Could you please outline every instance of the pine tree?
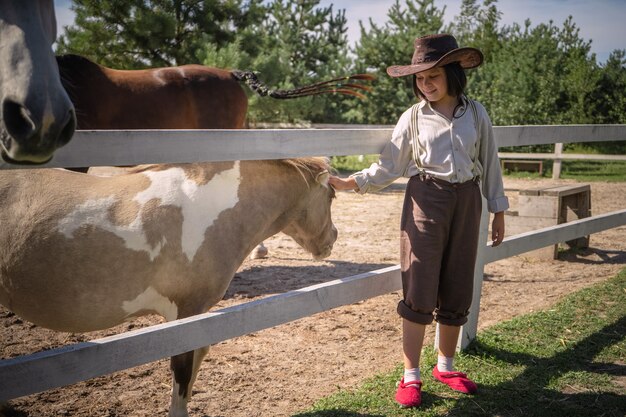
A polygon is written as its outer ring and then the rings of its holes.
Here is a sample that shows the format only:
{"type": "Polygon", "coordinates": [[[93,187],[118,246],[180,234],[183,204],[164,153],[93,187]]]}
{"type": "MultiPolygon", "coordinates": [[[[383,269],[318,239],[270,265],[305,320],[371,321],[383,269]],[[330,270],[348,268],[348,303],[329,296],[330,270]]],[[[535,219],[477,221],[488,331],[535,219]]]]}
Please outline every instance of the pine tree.
{"type": "Polygon", "coordinates": [[[378,78],[374,89],[368,96],[368,100],[357,104],[355,108],[349,115],[350,119],[358,123],[381,124],[394,124],[403,111],[417,101],[412,91],[412,77],[392,78],[386,74],[386,67],[393,65],[410,64],[414,48],[413,47],[415,38],[430,34],[442,32],[444,25],[443,18],[445,7],[441,10],[436,7],[433,0],[406,0],[405,5],[401,6],[399,0],[396,0],[388,12],[389,21],[382,26],[378,26],[370,18],[368,30],[360,21],[361,37],[355,48],[356,58],[356,67],[358,72],[375,72],[378,78]]]}
{"type": "MultiPolygon", "coordinates": [[[[265,15],[265,8],[262,4],[262,0],[206,0],[73,0],[72,10],[76,13],[74,25],[67,27],[58,42],[57,53],[74,53],[86,56],[104,65],[126,69],[180,65],[198,62],[196,52],[208,43],[224,46],[232,42],[235,38],[237,33],[259,24],[265,15]]],[[[254,43],[244,39],[242,46],[249,47],[254,53],[254,43]]]]}

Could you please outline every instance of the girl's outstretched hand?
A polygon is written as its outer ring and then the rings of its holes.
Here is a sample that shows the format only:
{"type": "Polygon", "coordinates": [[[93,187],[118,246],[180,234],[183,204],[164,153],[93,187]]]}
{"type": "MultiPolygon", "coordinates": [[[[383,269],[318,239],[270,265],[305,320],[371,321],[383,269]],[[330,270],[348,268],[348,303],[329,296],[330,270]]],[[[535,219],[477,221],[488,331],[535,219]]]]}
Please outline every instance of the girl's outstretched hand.
{"type": "Polygon", "coordinates": [[[358,190],[358,186],[354,178],[349,177],[347,178],[342,178],[331,175],[328,182],[335,190],[358,190]]]}
{"type": "Polygon", "coordinates": [[[505,229],[504,212],[499,212],[494,214],[492,225],[492,246],[494,247],[499,245],[503,241],[504,237],[505,229]]]}

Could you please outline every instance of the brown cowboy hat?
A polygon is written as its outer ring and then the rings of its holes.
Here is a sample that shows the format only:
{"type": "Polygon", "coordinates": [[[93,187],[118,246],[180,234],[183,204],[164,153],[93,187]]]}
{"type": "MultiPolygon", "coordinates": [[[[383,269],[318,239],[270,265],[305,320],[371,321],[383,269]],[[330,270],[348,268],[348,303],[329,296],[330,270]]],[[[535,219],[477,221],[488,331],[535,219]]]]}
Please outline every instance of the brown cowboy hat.
{"type": "Polygon", "coordinates": [[[481,51],[475,48],[469,47],[459,48],[456,40],[452,35],[446,34],[436,34],[422,37],[415,39],[414,44],[415,50],[412,59],[411,65],[401,65],[391,66],[387,68],[387,73],[392,77],[400,77],[415,74],[438,66],[442,66],[454,62],[459,62],[462,68],[466,69],[478,67],[483,61],[483,55],[481,51]]]}

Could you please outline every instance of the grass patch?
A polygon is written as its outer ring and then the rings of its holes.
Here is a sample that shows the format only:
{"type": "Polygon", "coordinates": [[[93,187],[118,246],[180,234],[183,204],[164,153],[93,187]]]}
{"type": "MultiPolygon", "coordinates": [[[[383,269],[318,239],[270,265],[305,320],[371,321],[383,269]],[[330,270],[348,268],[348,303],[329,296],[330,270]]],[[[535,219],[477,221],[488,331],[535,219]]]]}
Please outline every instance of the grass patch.
{"type": "Polygon", "coordinates": [[[593,161],[571,160],[562,162],[561,178],[566,179],[574,179],[580,181],[598,181],[621,182],[626,181],[626,162],[618,161],[593,161]]]}
{"type": "Polygon", "coordinates": [[[298,414],[294,417],[380,417],[409,416],[555,416],[560,417],[623,416],[626,409],[626,268],[615,277],[603,283],[570,295],[548,310],[519,317],[492,327],[481,333],[465,352],[460,353],[456,361],[458,368],[468,373],[479,384],[479,393],[473,397],[453,392],[434,380],[429,374],[436,361],[436,353],[429,347],[424,349],[422,361],[423,377],[423,403],[419,409],[402,409],[393,400],[396,384],[403,370],[399,365],[393,372],[375,377],[354,390],[345,390],[320,401],[309,411],[298,414]]]}
{"type": "Polygon", "coordinates": [[[339,156],[335,156],[331,157],[331,166],[335,169],[339,171],[348,172],[352,172],[359,171],[370,166],[373,162],[378,162],[379,158],[379,155],[359,155],[339,156]]]}

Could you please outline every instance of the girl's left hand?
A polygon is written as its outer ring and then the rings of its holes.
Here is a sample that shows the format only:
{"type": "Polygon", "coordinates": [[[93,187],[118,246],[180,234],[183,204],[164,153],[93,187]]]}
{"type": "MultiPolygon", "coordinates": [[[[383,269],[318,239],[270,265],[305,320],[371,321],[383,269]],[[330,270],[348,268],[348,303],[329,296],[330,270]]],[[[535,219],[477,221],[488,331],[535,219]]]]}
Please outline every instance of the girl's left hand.
{"type": "Polygon", "coordinates": [[[504,237],[505,229],[504,212],[499,212],[494,214],[494,218],[492,224],[492,246],[494,247],[499,245],[503,241],[504,237]]]}

